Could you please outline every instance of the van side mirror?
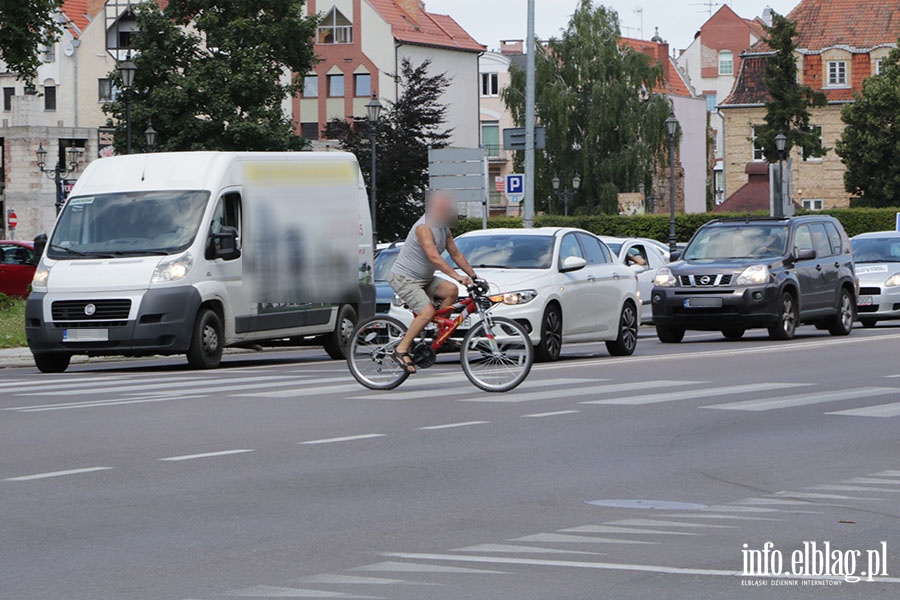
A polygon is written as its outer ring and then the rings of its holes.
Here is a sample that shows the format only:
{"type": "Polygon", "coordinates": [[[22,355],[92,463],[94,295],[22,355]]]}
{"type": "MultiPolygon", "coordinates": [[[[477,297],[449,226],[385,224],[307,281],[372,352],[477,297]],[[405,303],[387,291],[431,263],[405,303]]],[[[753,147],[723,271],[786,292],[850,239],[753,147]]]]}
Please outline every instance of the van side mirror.
{"type": "Polygon", "coordinates": [[[561,273],[567,273],[581,270],[587,266],[587,262],[583,257],[570,256],[563,260],[560,270],[561,273]]]}
{"type": "Polygon", "coordinates": [[[795,260],[800,261],[813,260],[817,258],[817,254],[815,250],[811,248],[804,248],[796,250],[795,255],[795,260]]]}
{"type": "Polygon", "coordinates": [[[214,259],[233,260],[241,257],[241,250],[238,243],[238,232],[236,228],[226,226],[218,233],[210,233],[206,253],[206,258],[211,260],[214,259]]]}
{"type": "Polygon", "coordinates": [[[676,262],[681,259],[681,253],[680,251],[670,252],[669,258],[670,262],[676,262]]]}
{"type": "Polygon", "coordinates": [[[46,233],[41,233],[36,236],[33,241],[34,251],[34,258],[35,264],[39,263],[45,251],[46,247],[48,243],[48,237],[46,233]]]}

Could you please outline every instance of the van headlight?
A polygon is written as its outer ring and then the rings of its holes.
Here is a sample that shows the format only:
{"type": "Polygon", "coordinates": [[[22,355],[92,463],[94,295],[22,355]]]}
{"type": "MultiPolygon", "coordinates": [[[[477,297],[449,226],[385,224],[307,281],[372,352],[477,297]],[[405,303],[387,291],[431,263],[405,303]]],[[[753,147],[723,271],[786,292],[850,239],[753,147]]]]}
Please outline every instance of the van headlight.
{"type": "Polygon", "coordinates": [[[758,285],[768,283],[770,275],[768,267],[765,265],[751,265],[744,270],[736,279],[736,285],[758,285]]]}
{"type": "Polygon", "coordinates": [[[664,267],[659,269],[654,279],[654,285],[661,287],[673,287],[677,285],[677,280],[670,268],[664,267]]]}
{"type": "Polygon", "coordinates": [[[536,290],[523,290],[490,296],[490,300],[494,303],[502,303],[508,305],[520,305],[529,303],[537,297],[538,293],[536,290]]]}
{"type": "Polygon", "coordinates": [[[50,273],[51,267],[41,260],[33,275],[32,286],[32,291],[41,292],[46,292],[50,273]]]}
{"type": "Polygon", "coordinates": [[[893,287],[900,286],[900,273],[895,273],[888,278],[885,283],[885,287],[893,287]]]}
{"type": "Polygon", "coordinates": [[[193,265],[193,259],[189,251],[188,253],[175,257],[163,259],[156,267],[151,278],[151,284],[159,284],[173,282],[184,279],[189,273],[193,265]]]}

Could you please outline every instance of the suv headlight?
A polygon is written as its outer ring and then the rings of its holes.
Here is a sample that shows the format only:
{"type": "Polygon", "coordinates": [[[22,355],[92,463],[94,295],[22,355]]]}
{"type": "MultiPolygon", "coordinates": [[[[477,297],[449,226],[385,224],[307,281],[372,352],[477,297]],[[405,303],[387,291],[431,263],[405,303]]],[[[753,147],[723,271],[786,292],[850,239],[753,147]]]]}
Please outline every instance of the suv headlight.
{"type": "Polygon", "coordinates": [[[537,297],[538,293],[536,290],[525,290],[521,291],[512,292],[491,296],[490,300],[495,303],[502,303],[508,305],[520,305],[529,303],[537,297]]]}
{"type": "Polygon", "coordinates": [[[765,265],[751,265],[744,270],[736,279],[736,285],[758,285],[768,283],[770,275],[768,267],[765,265]]]}
{"type": "Polygon", "coordinates": [[[156,267],[151,278],[151,284],[159,284],[173,282],[184,279],[189,273],[193,265],[193,258],[189,252],[179,256],[163,259],[156,267]]]}
{"type": "Polygon", "coordinates": [[[49,279],[51,267],[45,263],[42,258],[38,265],[33,276],[32,285],[32,290],[39,292],[47,292],[47,284],[49,279]]]}
{"type": "Polygon", "coordinates": [[[664,267],[659,269],[654,280],[654,285],[661,287],[673,287],[677,285],[677,280],[670,268],[664,267]]]}
{"type": "Polygon", "coordinates": [[[900,273],[895,273],[888,278],[885,283],[885,287],[893,287],[900,286],[900,273]]]}

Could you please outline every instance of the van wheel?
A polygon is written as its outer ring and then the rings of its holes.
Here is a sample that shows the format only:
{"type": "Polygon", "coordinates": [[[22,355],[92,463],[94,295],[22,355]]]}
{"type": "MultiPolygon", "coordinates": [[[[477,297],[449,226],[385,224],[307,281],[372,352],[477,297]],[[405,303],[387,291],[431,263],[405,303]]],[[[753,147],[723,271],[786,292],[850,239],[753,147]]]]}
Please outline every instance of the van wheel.
{"type": "Polygon", "coordinates": [[[839,296],[838,311],[836,315],[827,321],[829,333],[834,336],[845,336],[851,333],[855,316],[854,311],[854,307],[855,303],[852,295],[846,288],[842,288],[839,296]]]}
{"type": "Polygon", "coordinates": [[[777,324],[768,328],[769,337],[774,340],[790,340],[794,338],[799,318],[799,313],[795,298],[792,293],[786,291],[781,294],[778,306],[778,317],[777,324]]]}
{"type": "Polygon", "coordinates": [[[862,318],[864,319],[860,319],[860,322],[864,328],[873,328],[877,325],[877,321],[876,319],[866,318],[862,318]]]}
{"type": "Polygon", "coordinates": [[[65,372],[70,364],[71,359],[71,355],[54,353],[34,353],[33,358],[36,366],[41,373],[60,373],[65,372]]]}
{"type": "Polygon", "coordinates": [[[683,340],[685,333],[684,329],[676,327],[657,325],[657,336],[660,342],[674,344],[679,343],[683,340]]]}
{"type": "Polygon", "coordinates": [[[560,309],[555,304],[551,304],[545,309],[540,326],[540,332],[541,336],[539,344],[535,348],[536,359],[540,362],[556,362],[560,357],[562,345],[562,315],[560,309]]]}
{"type": "Polygon", "coordinates": [[[338,312],[335,330],[327,335],[323,338],[323,346],[329,357],[335,360],[342,360],[346,359],[348,345],[358,322],[358,317],[354,308],[349,305],[343,305],[338,312]]]}
{"type": "Polygon", "coordinates": [[[606,341],[606,347],[610,354],[617,357],[633,355],[637,346],[639,325],[639,317],[634,304],[629,301],[624,306],[620,317],[618,338],[614,341],[606,341]]]}
{"type": "Polygon", "coordinates": [[[187,356],[189,366],[194,369],[214,369],[220,365],[224,347],[224,334],[222,321],[216,312],[207,308],[203,308],[198,313],[194,326],[192,337],[187,356]]]}
{"type": "Polygon", "coordinates": [[[735,328],[723,329],[722,332],[723,336],[728,340],[734,340],[734,341],[742,339],[745,333],[746,329],[735,328]]]}

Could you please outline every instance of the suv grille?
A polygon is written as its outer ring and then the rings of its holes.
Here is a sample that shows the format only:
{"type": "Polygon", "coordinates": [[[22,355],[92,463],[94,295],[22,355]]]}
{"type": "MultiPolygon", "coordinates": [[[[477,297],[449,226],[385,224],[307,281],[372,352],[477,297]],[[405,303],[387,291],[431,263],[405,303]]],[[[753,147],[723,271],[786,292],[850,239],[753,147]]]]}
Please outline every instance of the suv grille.
{"type": "Polygon", "coordinates": [[[54,301],[51,308],[52,317],[54,321],[95,321],[118,320],[127,320],[130,312],[131,300],[124,299],[122,300],[94,300],[54,301]]]}
{"type": "Polygon", "coordinates": [[[734,275],[732,274],[716,274],[711,275],[680,275],[680,284],[685,287],[719,287],[731,285],[734,275]]]}

